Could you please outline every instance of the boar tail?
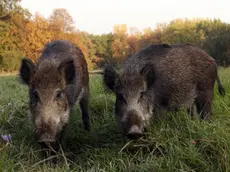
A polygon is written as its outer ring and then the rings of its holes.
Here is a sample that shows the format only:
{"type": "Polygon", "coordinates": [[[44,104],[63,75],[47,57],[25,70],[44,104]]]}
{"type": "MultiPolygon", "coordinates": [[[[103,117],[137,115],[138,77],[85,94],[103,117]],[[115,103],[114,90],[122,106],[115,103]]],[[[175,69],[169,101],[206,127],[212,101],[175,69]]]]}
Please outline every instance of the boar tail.
{"type": "Polygon", "coordinates": [[[221,96],[225,96],[226,93],[224,88],[221,82],[218,72],[217,73],[217,78],[216,78],[218,86],[218,89],[221,96]]]}

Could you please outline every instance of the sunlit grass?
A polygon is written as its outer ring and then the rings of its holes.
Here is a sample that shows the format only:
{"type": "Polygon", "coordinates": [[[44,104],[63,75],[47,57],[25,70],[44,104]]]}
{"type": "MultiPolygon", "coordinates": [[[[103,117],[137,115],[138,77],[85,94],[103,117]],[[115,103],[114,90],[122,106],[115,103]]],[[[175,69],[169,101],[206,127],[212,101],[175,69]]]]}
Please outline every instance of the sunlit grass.
{"type": "Polygon", "coordinates": [[[213,117],[211,121],[201,121],[197,118],[191,120],[183,110],[175,116],[168,114],[165,118],[153,120],[150,128],[146,137],[136,141],[131,141],[119,133],[115,126],[115,121],[113,113],[114,103],[114,95],[110,93],[105,93],[100,76],[91,77],[90,81],[91,93],[90,109],[92,118],[92,131],[88,132],[83,129],[79,107],[76,105],[75,111],[71,117],[71,121],[62,144],[62,151],[58,155],[60,161],[57,166],[50,164],[48,160],[44,159],[40,156],[40,149],[36,142],[33,133],[33,127],[28,119],[27,113],[28,91],[26,86],[19,84],[18,78],[14,76],[0,77],[0,135],[5,134],[12,134],[13,138],[12,143],[7,143],[0,139],[0,171],[74,171],[139,171],[143,172],[152,171],[200,171],[204,172],[219,171],[230,171],[230,75],[229,77],[230,69],[221,69],[220,73],[227,95],[222,99],[216,88],[213,108],[213,117]]]}

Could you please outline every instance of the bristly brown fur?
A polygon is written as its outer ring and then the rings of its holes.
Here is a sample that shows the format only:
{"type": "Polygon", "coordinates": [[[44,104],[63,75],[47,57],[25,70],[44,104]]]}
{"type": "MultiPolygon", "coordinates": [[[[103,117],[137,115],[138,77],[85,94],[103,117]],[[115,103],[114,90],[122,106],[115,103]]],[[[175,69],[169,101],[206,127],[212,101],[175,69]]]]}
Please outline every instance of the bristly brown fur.
{"type": "MultiPolygon", "coordinates": [[[[195,45],[187,43],[188,44],[170,45],[165,44],[153,45],[143,49],[125,60],[119,75],[113,75],[117,72],[114,70],[110,70],[110,75],[116,76],[111,78],[108,77],[104,78],[105,84],[110,83],[110,88],[112,87],[113,91],[116,95],[115,114],[121,118],[131,114],[127,108],[133,108],[132,111],[135,110],[136,105],[136,111],[142,120],[149,119],[147,116],[152,116],[151,112],[148,112],[150,107],[161,108],[175,111],[184,106],[188,107],[195,103],[198,113],[201,114],[201,118],[204,119],[209,118],[211,114],[211,109],[213,98],[214,84],[216,80],[219,88],[219,92],[224,96],[225,91],[218,76],[217,67],[215,60],[203,50],[195,45]],[[144,83],[148,83],[146,88],[144,83]]],[[[105,69],[104,76],[107,76],[107,71],[105,69]]]]}
{"type": "Polygon", "coordinates": [[[46,139],[55,141],[59,139],[58,137],[68,123],[69,113],[78,100],[82,111],[82,118],[85,129],[90,130],[90,123],[88,106],[89,96],[89,80],[87,63],[82,52],[78,46],[69,41],[63,40],[56,40],[49,43],[45,46],[41,55],[36,64],[29,60],[23,60],[20,72],[20,76],[29,87],[29,95],[30,101],[29,106],[32,118],[35,122],[40,139],[46,140],[46,139]]]}

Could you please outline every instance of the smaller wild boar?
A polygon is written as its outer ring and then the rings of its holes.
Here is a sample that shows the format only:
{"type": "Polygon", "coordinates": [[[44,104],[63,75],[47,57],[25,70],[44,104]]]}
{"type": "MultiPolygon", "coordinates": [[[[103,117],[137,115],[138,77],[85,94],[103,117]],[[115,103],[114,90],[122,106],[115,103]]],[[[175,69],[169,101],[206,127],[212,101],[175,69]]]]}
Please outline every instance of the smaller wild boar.
{"type": "Polygon", "coordinates": [[[214,59],[198,47],[188,44],[170,46],[166,44],[159,45],[153,45],[146,48],[126,59],[119,73],[110,65],[106,66],[104,70],[104,82],[106,86],[116,94],[115,111],[115,115],[118,124],[126,135],[131,138],[138,138],[143,134],[155,110],[160,109],[171,111],[176,111],[184,106],[188,108],[195,104],[198,113],[201,114],[201,119],[205,119],[210,117],[214,91],[215,80],[217,80],[220,94],[225,96],[225,91],[222,85],[217,72],[217,65],[214,59]]]}
{"type": "Polygon", "coordinates": [[[76,102],[79,102],[82,113],[82,118],[85,130],[90,130],[90,119],[88,107],[89,95],[89,79],[87,63],[82,52],[79,47],[71,42],[64,40],[55,40],[46,45],[39,59],[35,64],[28,58],[23,58],[20,70],[20,77],[24,83],[28,85],[29,89],[29,114],[36,127],[36,135],[39,143],[44,147],[50,146],[55,149],[58,149],[57,144],[61,139],[65,128],[69,121],[69,115],[73,108],[76,102]]]}

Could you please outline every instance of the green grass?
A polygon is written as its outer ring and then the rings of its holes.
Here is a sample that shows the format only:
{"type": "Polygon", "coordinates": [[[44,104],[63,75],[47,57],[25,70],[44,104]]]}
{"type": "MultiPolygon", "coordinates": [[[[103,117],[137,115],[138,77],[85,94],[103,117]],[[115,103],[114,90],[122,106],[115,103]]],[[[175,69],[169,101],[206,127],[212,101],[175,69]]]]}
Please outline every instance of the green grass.
{"type": "Polygon", "coordinates": [[[223,83],[227,93],[226,97],[222,98],[215,87],[215,95],[213,107],[213,116],[210,122],[201,121],[197,118],[191,120],[183,109],[176,115],[168,114],[165,118],[153,120],[149,131],[146,138],[135,141],[131,141],[119,133],[115,125],[115,121],[113,116],[114,96],[110,93],[105,93],[100,76],[91,77],[90,83],[91,91],[91,101],[90,106],[92,118],[92,129],[91,133],[84,131],[82,123],[80,111],[78,105],[71,117],[71,121],[62,144],[63,151],[59,156],[59,161],[58,165],[53,165],[41,156],[39,147],[36,143],[33,132],[34,129],[27,117],[28,105],[27,87],[20,84],[16,76],[12,76],[0,77],[0,135],[12,133],[13,137],[12,143],[3,142],[0,138],[0,171],[87,171],[104,171],[108,172],[113,171],[160,171],[164,172],[175,171],[199,171],[203,172],[222,171],[230,171],[230,75],[229,77],[230,69],[221,69],[220,72],[223,83]]]}

